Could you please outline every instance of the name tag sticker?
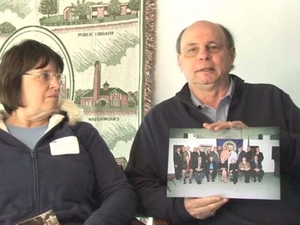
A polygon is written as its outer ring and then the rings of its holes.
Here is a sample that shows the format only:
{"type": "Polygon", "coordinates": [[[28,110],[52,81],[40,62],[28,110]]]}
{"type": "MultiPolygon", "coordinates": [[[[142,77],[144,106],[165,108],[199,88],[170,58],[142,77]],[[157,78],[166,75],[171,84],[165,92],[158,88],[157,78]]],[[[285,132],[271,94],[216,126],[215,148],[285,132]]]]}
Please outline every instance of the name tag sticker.
{"type": "Polygon", "coordinates": [[[55,156],[58,155],[77,154],[79,154],[79,145],[77,137],[73,136],[70,136],[61,138],[55,140],[50,143],[50,147],[51,155],[55,156]]]}

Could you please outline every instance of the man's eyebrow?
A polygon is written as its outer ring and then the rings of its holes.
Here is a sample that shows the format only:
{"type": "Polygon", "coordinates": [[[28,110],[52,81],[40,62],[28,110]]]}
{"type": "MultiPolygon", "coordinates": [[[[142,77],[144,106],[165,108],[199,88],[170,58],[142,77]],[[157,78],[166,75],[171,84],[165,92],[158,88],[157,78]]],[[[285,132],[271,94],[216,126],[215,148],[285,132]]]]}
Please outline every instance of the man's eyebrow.
{"type": "Polygon", "coordinates": [[[208,44],[215,44],[220,45],[220,43],[215,41],[209,41],[208,44]]]}
{"type": "Polygon", "coordinates": [[[188,43],[184,46],[190,47],[191,46],[197,46],[199,44],[195,43],[188,43]]]}
{"type": "MultiPolygon", "coordinates": [[[[188,43],[184,46],[189,46],[187,47],[192,46],[197,46],[200,44],[192,42],[190,43],[188,43]]],[[[214,44],[220,45],[220,43],[215,41],[210,41],[205,45],[214,44]]]]}

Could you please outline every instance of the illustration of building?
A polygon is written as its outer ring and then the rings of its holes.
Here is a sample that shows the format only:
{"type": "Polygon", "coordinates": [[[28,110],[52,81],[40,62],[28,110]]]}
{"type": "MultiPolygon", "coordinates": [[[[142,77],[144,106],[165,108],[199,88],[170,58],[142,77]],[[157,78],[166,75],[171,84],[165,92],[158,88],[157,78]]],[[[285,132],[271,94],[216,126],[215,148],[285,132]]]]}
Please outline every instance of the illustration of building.
{"type": "MultiPolygon", "coordinates": [[[[91,13],[91,14],[89,19],[101,18],[110,16],[107,10],[109,5],[109,3],[99,3],[87,2],[86,4],[90,7],[91,13]]],[[[137,11],[135,10],[131,10],[128,6],[128,2],[126,3],[121,3],[121,11],[120,15],[137,14],[137,11]]],[[[78,18],[73,17],[72,13],[73,7],[71,6],[69,6],[65,8],[63,12],[63,18],[66,20],[73,20],[78,18]]]]}
{"type": "Polygon", "coordinates": [[[94,74],[93,89],[86,93],[80,97],[80,105],[83,107],[94,106],[98,106],[102,108],[118,108],[127,107],[128,105],[129,95],[125,92],[119,88],[115,87],[110,87],[109,83],[105,82],[103,85],[103,88],[101,88],[101,66],[99,61],[96,61],[95,64],[94,74]]]}

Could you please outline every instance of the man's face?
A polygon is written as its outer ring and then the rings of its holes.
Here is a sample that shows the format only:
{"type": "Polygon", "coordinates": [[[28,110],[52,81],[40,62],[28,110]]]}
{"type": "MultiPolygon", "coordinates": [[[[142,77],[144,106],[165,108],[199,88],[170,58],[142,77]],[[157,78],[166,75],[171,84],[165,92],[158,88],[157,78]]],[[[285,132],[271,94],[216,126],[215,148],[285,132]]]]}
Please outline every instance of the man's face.
{"type": "Polygon", "coordinates": [[[187,81],[188,81],[190,88],[207,85],[215,85],[222,84],[226,78],[228,80],[228,75],[233,64],[235,56],[235,48],[228,49],[228,45],[224,34],[222,30],[218,25],[204,21],[200,21],[195,23],[185,30],[182,36],[181,43],[181,54],[178,55],[178,64],[185,75],[187,81]]]}

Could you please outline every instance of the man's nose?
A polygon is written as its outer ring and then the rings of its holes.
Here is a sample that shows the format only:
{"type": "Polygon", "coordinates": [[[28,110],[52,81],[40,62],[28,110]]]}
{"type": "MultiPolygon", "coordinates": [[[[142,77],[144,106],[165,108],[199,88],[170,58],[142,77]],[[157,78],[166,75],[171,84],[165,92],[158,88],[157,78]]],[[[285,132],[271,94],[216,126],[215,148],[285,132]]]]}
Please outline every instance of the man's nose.
{"type": "Polygon", "coordinates": [[[207,49],[203,49],[203,48],[199,50],[198,57],[199,60],[206,60],[210,59],[210,55],[207,49]]]}

